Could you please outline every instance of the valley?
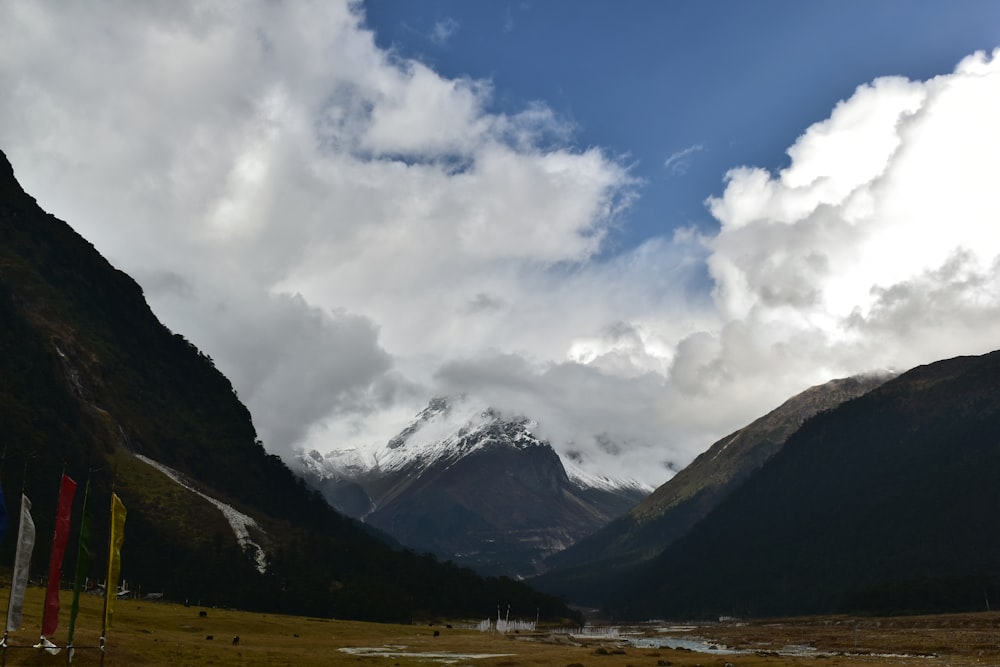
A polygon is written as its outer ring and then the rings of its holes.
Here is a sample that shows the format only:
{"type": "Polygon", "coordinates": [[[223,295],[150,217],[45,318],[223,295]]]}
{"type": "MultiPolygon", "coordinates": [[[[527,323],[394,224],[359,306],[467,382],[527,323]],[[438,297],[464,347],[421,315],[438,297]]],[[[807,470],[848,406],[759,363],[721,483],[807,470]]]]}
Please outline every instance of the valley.
{"type": "MultiPolygon", "coordinates": [[[[478,631],[471,619],[439,619],[411,624],[383,624],[243,611],[139,600],[122,600],[117,603],[114,627],[109,631],[105,666],[207,664],[221,666],[293,665],[305,667],[324,665],[474,665],[478,667],[563,667],[570,665],[610,667],[670,665],[674,667],[740,667],[909,665],[931,667],[950,665],[995,665],[1000,659],[1000,612],[910,617],[852,617],[848,616],[747,620],[700,624],[653,623],[611,631],[603,627],[592,628],[589,636],[569,627],[542,627],[536,632],[501,634],[478,631]],[[665,646],[669,644],[710,646],[707,652],[665,646]]],[[[44,589],[29,586],[22,629],[11,634],[6,665],[65,665],[65,652],[52,656],[30,648],[37,639],[44,589]]],[[[83,595],[73,665],[100,665],[96,643],[101,599],[83,595]]]]}
{"type": "Polygon", "coordinates": [[[0,1],[0,589],[11,591],[0,665],[295,665],[558,667],[1000,666],[1000,339],[1000,202],[995,185],[1000,136],[1000,1],[843,3],[489,2],[369,0],[114,3],[0,1]],[[89,595],[70,613],[69,587],[89,595]]]}

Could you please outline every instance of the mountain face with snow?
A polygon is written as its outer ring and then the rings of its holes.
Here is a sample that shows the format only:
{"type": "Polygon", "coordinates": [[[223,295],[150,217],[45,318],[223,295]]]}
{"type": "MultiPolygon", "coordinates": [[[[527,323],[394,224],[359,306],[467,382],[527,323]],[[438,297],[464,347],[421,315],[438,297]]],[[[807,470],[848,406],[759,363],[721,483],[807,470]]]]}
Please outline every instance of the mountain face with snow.
{"type": "Polygon", "coordinates": [[[506,416],[491,408],[473,405],[469,400],[436,398],[399,434],[380,447],[363,451],[359,449],[335,450],[323,456],[315,451],[300,455],[304,476],[336,508],[386,532],[405,546],[493,575],[526,576],[537,573],[544,558],[563,549],[627,511],[652,490],[641,483],[589,475],[572,467],[568,470],[552,447],[532,433],[533,424],[527,418],[506,416]]]}

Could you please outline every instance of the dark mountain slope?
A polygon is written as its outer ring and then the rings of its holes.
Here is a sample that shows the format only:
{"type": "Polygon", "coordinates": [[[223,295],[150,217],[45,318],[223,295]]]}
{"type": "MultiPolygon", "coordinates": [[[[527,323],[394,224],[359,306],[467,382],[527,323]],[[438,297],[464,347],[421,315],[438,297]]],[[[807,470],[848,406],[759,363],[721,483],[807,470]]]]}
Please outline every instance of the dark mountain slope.
{"type": "Polygon", "coordinates": [[[789,437],[809,418],[869,391],[889,379],[892,375],[883,373],[834,380],[805,390],[747,426],[719,440],[684,469],[625,514],[602,529],[548,559],[549,571],[533,581],[542,589],[566,596],[580,603],[597,604],[621,584],[615,573],[626,573],[640,563],[651,559],[684,534],[781,449],[789,437]]]}
{"type": "MultiPolygon", "coordinates": [[[[520,575],[534,573],[542,556],[558,550],[611,519],[608,501],[593,502],[584,497],[583,491],[569,479],[556,452],[546,443],[535,440],[522,423],[500,421],[462,437],[484,445],[458,446],[475,450],[453,459],[440,459],[408,476],[406,468],[393,477],[395,483],[381,495],[385,500],[365,520],[419,551],[429,551],[485,573],[520,575]],[[516,447],[511,444],[516,441],[532,443],[516,447]]],[[[641,490],[633,489],[635,499],[642,498],[641,490]]]]}
{"type": "MultiPolygon", "coordinates": [[[[478,614],[507,599],[526,613],[569,614],[563,605],[510,580],[484,580],[454,566],[390,548],[368,529],[334,512],[275,456],[268,455],[257,438],[248,412],[209,358],[163,326],[148,309],[138,284],[112,266],[66,224],[41,210],[16,182],[6,157],[0,160],[0,445],[5,453],[0,474],[8,507],[16,510],[22,487],[31,499],[39,538],[34,554],[35,569],[45,567],[61,470],[83,483],[90,475],[93,485],[89,514],[93,517],[95,554],[106,537],[108,495],[113,484],[128,509],[123,558],[123,576],[147,591],[163,591],[172,598],[261,609],[350,618],[407,620],[415,614],[478,614]],[[266,564],[255,561],[256,546],[239,543],[223,508],[248,520],[249,540],[262,549],[266,564]],[[173,480],[152,464],[172,468],[173,480]]],[[[11,563],[15,540],[7,538],[0,549],[3,562],[11,563]]],[[[92,576],[99,580],[104,558],[94,558],[92,576]]],[[[81,512],[82,492],[74,504],[74,532],[81,512]]]]}
{"type": "Polygon", "coordinates": [[[765,615],[844,612],[923,612],[980,609],[1000,592],[1000,532],[993,526],[1000,510],[1000,352],[983,356],[957,358],[913,369],[867,394],[808,421],[764,467],[683,537],[635,575],[633,583],[613,596],[608,605],[617,614],[630,617],[667,616],[765,615]]]}

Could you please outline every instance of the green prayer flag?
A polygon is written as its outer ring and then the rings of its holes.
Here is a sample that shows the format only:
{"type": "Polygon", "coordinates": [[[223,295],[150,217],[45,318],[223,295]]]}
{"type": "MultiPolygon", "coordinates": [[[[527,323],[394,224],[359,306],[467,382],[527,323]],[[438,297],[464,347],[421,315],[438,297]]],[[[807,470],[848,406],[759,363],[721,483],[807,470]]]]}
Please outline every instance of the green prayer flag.
{"type": "Polygon", "coordinates": [[[81,520],[73,593],[68,632],[67,646],[72,646],[75,628],[75,624],[79,609],[79,600],[82,587],[89,567],[90,555],[89,547],[90,523],[87,514],[87,507],[89,495],[89,478],[85,488],[81,520]]]}

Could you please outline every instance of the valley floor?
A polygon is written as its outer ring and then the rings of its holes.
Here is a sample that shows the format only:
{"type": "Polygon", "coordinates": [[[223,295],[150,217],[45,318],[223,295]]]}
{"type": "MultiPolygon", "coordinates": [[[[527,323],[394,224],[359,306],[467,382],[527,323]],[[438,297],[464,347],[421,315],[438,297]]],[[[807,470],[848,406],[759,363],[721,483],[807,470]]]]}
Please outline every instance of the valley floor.
{"type": "MultiPolygon", "coordinates": [[[[674,667],[739,667],[907,665],[927,666],[1000,664],[1000,613],[937,616],[878,618],[824,617],[685,625],[651,624],[638,628],[596,628],[588,635],[569,629],[503,634],[481,632],[462,624],[389,625],[263,614],[139,600],[118,600],[104,664],[110,667],[129,665],[305,666],[318,665],[397,666],[448,664],[481,667],[627,667],[670,665],[674,667]]],[[[65,651],[54,657],[29,647],[38,641],[43,589],[30,587],[22,628],[10,636],[5,665],[66,665],[65,651]]],[[[84,595],[76,635],[77,652],[72,665],[99,665],[98,643],[101,599],[84,595]]],[[[64,644],[70,594],[64,591],[59,631],[52,640],[64,644]]]]}
{"type": "Polygon", "coordinates": [[[1000,612],[965,614],[881,617],[858,617],[838,616],[746,621],[733,620],[709,625],[690,626],[663,634],[675,637],[686,634],[713,645],[724,646],[738,652],[730,662],[739,665],[743,655],[767,656],[779,661],[789,658],[799,657],[834,665],[885,663],[916,665],[1000,665],[1000,612]]]}

